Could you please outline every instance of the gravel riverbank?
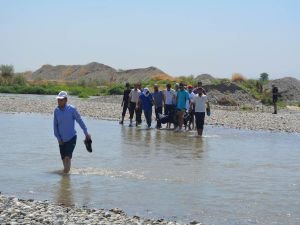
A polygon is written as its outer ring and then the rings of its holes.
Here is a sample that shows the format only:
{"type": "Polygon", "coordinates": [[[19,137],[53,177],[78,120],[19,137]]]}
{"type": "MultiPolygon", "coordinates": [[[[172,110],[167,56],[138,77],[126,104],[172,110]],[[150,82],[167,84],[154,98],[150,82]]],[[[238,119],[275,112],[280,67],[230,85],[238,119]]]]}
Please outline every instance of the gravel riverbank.
{"type": "MultiPolygon", "coordinates": [[[[230,108],[222,109],[217,106],[212,106],[212,114],[210,117],[206,117],[206,123],[212,125],[223,126],[233,128],[257,130],[282,131],[287,132],[300,132],[300,113],[299,108],[279,110],[279,113],[275,115],[271,114],[271,110],[266,108],[263,110],[268,112],[255,111],[230,110],[230,108]]],[[[122,96],[100,96],[87,99],[81,99],[74,97],[70,97],[69,103],[75,105],[83,116],[92,117],[98,119],[119,120],[121,115],[121,102],[122,96]]],[[[14,95],[0,94],[0,112],[16,112],[35,113],[52,114],[56,104],[55,96],[20,95],[14,95]]],[[[128,119],[128,113],[126,117],[128,119]]]]}
{"type": "MultiPolygon", "coordinates": [[[[105,225],[112,225],[110,224],[123,225],[127,224],[134,225],[178,225],[179,223],[167,221],[162,219],[156,220],[146,219],[136,216],[128,216],[121,210],[117,208],[109,210],[99,209],[92,209],[73,207],[67,207],[46,201],[24,200],[0,195],[0,224],[15,225],[43,225],[47,224],[52,225],[61,225],[65,224],[72,225],[84,225],[82,224],[96,225],[100,224],[105,225]]],[[[194,221],[189,224],[196,224],[201,225],[196,221],[194,221]]]]}

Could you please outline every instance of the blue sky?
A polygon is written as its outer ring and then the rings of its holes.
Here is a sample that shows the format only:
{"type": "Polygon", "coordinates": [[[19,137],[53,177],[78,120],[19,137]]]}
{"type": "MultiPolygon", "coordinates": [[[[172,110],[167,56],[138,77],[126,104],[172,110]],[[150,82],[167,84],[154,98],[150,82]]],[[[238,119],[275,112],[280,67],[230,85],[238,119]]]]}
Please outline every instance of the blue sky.
{"type": "Polygon", "coordinates": [[[268,72],[271,78],[289,76],[300,77],[300,1],[294,0],[147,0],[31,0],[0,0],[0,64],[13,64],[16,71],[35,70],[44,64],[84,64],[94,61],[108,65],[118,69],[127,69],[154,66],[174,76],[208,73],[218,77],[231,77],[232,73],[239,72],[250,78],[257,78],[261,72],[268,72]]]}

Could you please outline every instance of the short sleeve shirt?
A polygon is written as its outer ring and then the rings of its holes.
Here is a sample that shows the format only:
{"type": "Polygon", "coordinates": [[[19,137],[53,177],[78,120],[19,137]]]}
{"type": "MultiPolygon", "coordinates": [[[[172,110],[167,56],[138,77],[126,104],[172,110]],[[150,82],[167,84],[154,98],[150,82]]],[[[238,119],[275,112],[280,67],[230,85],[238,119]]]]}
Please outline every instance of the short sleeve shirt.
{"type": "Polygon", "coordinates": [[[171,89],[168,91],[167,88],[164,92],[165,98],[165,104],[170,105],[174,104],[173,103],[174,95],[176,95],[175,90],[171,89]]]}
{"type": "Polygon", "coordinates": [[[183,90],[184,91],[178,91],[177,94],[177,109],[183,110],[181,109],[186,109],[186,101],[189,100],[189,95],[187,91],[183,90]]]}
{"type": "Polygon", "coordinates": [[[195,105],[195,112],[205,112],[206,110],[206,104],[208,100],[206,95],[199,96],[199,94],[195,94],[192,100],[192,101],[195,105]]]}
{"type": "Polygon", "coordinates": [[[138,88],[137,90],[132,89],[129,95],[131,98],[131,102],[138,103],[141,92],[138,88]]]}

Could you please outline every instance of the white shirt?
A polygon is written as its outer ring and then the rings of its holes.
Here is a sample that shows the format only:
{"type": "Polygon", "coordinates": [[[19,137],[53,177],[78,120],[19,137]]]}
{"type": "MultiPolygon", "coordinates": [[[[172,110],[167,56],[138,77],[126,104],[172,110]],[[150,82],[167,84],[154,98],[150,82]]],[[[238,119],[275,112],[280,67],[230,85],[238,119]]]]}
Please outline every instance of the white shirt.
{"type": "Polygon", "coordinates": [[[195,95],[192,91],[190,94],[189,92],[189,98],[186,102],[186,110],[188,111],[190,107],[190,100],[192,100],[195,95]]]}
{"type": "Polygon", "coordinates": [[[206,112],[206,104],[208,101],[207,96],[203,94],[202,96],[199,96],[199,94],[195,94],[192,100],[192,101],[195,105],[195,112],[206,112]]]}
{"type": "Polygon", "coordinates": [[[132,89],[129,95],[129,97],[132,99],[129,101],[133,102],[138,103],[140,94],[141,94],[141,92],[138,88],[137,90],[133,89],[132,89]]]}
{"type": "Polygon", "coordinates": [[[174,103],[173,101],[175,94],[175,90],[171,89],[170,90],[169,92],[166,88],[166,90],[164,90],[165,102],[165,104],[170,105],[174,103]]]}

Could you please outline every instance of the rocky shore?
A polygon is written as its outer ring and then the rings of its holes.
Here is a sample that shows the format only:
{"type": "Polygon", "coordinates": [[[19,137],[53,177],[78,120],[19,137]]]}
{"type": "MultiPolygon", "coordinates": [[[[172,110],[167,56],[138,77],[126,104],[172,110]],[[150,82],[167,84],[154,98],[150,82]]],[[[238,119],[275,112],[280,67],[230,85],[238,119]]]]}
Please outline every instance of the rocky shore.
{"type": "MultiPolygon", "coordinates": [[[[43,225],[47,224],[52,225],[62,225],[66,224],[71,225],[84,225],[82,224],[96,225],[100,224],[105,225],[123,225],[127,224],[134,225],[179,225],[175,222],[165,221],[161,219],[156,220],[146,219],[136,216],[128,216],[121,210],[117,208],[109,210],[99,209],[92,209],[73,207],[67,207],[46,201],[24,200],[0,195],[0,224],[15,225],[43,225]]],[[[189,224],[200,225],[197,221],[194,221],[189,224]]]]}
{"type": "MultiPolygon", "coordinates": [[[[278,114],[274,115],[271,108],[263,107],[259,106],[256,110],[248,111],[240,110],[236,108],[215,106],[212,106],[212,114],[210,117],[206,117],[206,123],[212,125],[243,129],[260,130],[291,132],[300,132],[300,113],[299,108],[287,109],[279,110],[278,114]]],[[[122,96],[100,96],[87,99],[80,99],[76,97],[69,97],[69,103],[75,105],[83,116],[92,117],[98,119],[115,120],[119,120],[121,116],[121,104],[122,96]]],[[[55,96],[20,95],[14,95],[0,94],[0,112],[16,112],[35,113],[52,114],[56,104],[55,96]]],[[[128,113],[126,117],[128,119],[128,113]]]]}

